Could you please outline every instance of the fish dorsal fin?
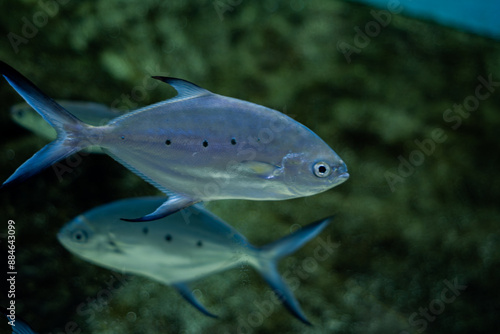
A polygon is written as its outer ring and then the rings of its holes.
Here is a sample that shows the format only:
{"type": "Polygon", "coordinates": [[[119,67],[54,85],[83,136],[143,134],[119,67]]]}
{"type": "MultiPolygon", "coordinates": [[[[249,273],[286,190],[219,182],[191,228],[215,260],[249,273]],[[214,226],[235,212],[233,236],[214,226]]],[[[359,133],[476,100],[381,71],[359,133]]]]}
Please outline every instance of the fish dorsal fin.
{"type": "Polygon", "coordinates": [[[152,76],[152,78],[162,81],[172,86],[178,93],[175,97],[132,111],[114,119],[109,122],[108,125],[112,125],[125,119],[143,112],[165,106],[169,104],[191,99],[215,94],[190,82],[185,80],[176,78],[160,76],[152,76]]]}
{"type": "Polygon", "coordinates": [[[198,86],[197,85],[185,80],[176,78],[159,76],[153,76],[152,78],[162,81],[172,86],[179,94],[169,101],[176,100],[180,100],[193,98],[205,95],[212,94],[212,92],[198,86]]]}

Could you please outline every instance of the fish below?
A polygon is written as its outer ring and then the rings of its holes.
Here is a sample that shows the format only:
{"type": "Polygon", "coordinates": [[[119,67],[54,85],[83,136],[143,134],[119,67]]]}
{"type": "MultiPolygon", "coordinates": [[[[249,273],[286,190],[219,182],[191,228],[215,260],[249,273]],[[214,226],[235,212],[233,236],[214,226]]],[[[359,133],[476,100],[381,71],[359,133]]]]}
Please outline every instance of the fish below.
{"type": "Polygon", "coordinates": [[[61,160],[85,148],[97,146],[103,151],[167,195],[168,199],[151,213],[140,218],[126,219],[132,221],[147,221],[161,218],[198,202],[223,199],[280,200],[315,195],[342,183],[348,179],[347,167],[340,157],[320,138],[306,127],[278,111],[248,102],[215,94],[185,80],[167,77],[152,77],[172,85],[178,93],[174,98],[136,110],[114,118],[104,125],[96,126],[83,122],[45,94],[26,78],[7,64],[0,62],[0,72],[8,82],[57,132],[56,140],[48,144],[23,164],[4,182],[3,186],[10,185],[20,182],[61,160]]]}
{"type": "Polygon", "coordinates": [[[283,238],[262,247],[257,247],[250,244],[243,235],[219,218],[198,204],[164,218],[154,223],[136,224],[119,220],[122,214],[141,214],[157,206],[163,199],[159,197],[143,197],[121,200],[95,208],[80,215],[62,227],[57,238],[63,246],[74,254],[94,264],[120,272],[141,275],[176,288],[185,299],[205,315],[215,317],[195,297],[188,286],[189,282],[227,269],[247,264],[255,268],[278,296],[284,305],[293,315],[306,324],[310,324],[300,307],[292,292],[278,272],[277,265],[278,260],[294,252],[321,232],[329,223],[330,219],[326,219],[310,224],[283,238]]]}

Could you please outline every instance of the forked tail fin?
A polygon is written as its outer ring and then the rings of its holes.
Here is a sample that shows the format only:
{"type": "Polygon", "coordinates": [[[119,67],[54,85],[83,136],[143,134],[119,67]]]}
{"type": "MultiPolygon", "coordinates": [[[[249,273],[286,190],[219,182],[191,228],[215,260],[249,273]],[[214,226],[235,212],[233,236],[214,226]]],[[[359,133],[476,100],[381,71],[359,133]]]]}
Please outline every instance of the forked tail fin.
{"type": "Polygon", "coordinates": [[[257,253],[255,266],[265,280],[279,297],[284,305],[293,315],[306,324],[311,325],[302,311],[298,302],[292,292],[283,279],[277,270],[277,262],[282,258],[294,252],[310,240],[316,236],[329,224],[333,217],[330,217],[308,225],[289,235],[272,243],[258,249],[257,253]]]}
{"type": "Polygon", "coordinates": [[[0,61],[0,73],[16,91],[23,97],[25,101],[43,117],[57,131],[57,139],[44,147],[22,165],[3,183],[2,187],[21,182],[51,165],[88,146],[94,145],[97,141],[93,136],[89,136],[92,127],[82,122],[45,94],[30,81],[17,71],[5,63],[0,61]]]}

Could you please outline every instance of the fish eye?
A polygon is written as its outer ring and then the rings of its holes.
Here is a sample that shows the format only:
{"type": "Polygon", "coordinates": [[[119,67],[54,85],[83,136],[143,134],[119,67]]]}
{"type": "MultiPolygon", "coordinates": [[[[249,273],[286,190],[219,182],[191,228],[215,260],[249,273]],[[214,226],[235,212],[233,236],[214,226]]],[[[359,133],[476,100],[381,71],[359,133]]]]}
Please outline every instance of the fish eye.
{"type": "Polygon", "coordinates": [[[314,175],[321,178],[329,176],[331,173],[331,168],[327,163],[323,162],[317,162],[313,167],[313,169],[314,175]]]}
{"type": "Polygon", "coordinates": [[[83,230],[77,230],[73,232],[71,236],[72,240],[79,243],[84,243],[87,241],[88,237],[87,233],[83,230]]]}

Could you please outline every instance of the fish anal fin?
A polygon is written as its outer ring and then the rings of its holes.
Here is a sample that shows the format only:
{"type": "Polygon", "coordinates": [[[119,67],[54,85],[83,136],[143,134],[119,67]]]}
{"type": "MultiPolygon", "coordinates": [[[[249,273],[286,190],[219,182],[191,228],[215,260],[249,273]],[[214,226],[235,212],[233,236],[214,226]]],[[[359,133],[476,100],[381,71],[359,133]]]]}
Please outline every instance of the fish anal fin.
{"type": "Polygon", "coordinates": [[[198,301],[187,284],[183,283],[174,283],[173,285],[176,289],[181,295],[184,298],[192,305],[198,310],[205,315],[213,318],[217,318],[219,317],[215,315],[210,312],[198,301]]]}

